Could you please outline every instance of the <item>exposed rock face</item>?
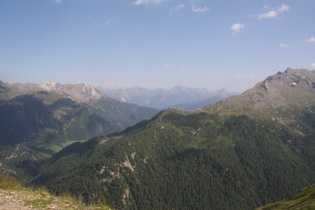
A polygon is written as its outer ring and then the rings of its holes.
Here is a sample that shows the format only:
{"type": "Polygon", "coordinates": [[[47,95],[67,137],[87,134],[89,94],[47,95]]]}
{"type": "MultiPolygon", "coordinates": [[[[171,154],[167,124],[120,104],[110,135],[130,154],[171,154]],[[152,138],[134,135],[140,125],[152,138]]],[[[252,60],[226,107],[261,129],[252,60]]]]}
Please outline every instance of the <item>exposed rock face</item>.
{"type": "Polygon", "coordinates": [[[101,98],[102,97],[107,97],[106,95],[100,92],[100,91],[89,85],[83,84],[66,84],[62,85],[58,83],[52,82],[49,83],[45,83],[41,84],[41,87],[46,87],[47,90],[52,91],[52,90],[59,91],[67,95],[68,95],[74,100],[81,103],[86,103],[92,100],[97,100],[101,98]]]}
{"type": "Polygon", "coordinates": [[[288,68],[284,73],[278,72],[277,74],[270,76],[263,81],[259,83],[253,88],[249,89],[239,96],[233,96],[219,103],[214,105],[217,109],[221,109],[224,107],[228,107],[233,110],[233,108],[238,110],[242,107],[249,107],[255,110],[270,109],[275,109],[283,107],[290,107],[302,104],[308,106],[315,103],[315,71],[310,71],[303,69],[294,69],[288,68]]]}

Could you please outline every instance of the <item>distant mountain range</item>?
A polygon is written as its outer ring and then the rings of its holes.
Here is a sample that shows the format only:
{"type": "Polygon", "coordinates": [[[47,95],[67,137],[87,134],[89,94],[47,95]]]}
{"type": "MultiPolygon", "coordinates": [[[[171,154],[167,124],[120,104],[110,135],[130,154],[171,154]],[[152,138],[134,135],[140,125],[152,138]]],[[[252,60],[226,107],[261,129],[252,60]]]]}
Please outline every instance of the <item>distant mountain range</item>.
{"type": "Polygon", "coordinates": [[[158,111],[154,109],[118,101],[107,96],[95,88],[85,84],[62,84],[54,82],[48,82],[41,84],[11,84],[0,82],[0,95],[1,103],[0,110],[1,116],[0,143],[14,144],[20,141],[24,142],[29,140],[33,141],[37,140],[48,141],[59,141],[85,139],[110,133],[120,131],[144,119],[148,119],[155,115],[158,111]],[[15,130],[11,134],[9,130],[15,130]]]}
{"type": "MultiPolygon", "coordinates": [[[[142,120],[152,118],[158,111],[157,109],[142,107],[137,105],[121,102],[107,96],[97,89],[85,84],[62,84],[54,82],[46,82],[42,84],[21,84],[19,83],[11,84],[0,81],[0,147],[4,150],[0,154],[0,160],[6,161],[16,159],[18,154],[22,153],[27,154],[29,149],[49,155],[55,152],[54,147],[62,148],[67,141],[85,140],[97,136],[103,136],[113,132],[118,132],[142,120]],[[11,156],[16,158],[9,158],[11,156]]],[[[33,152],[34,159],[42,159],[33,152]]],[[[27,159],[33,155],[28,155],[27,159]]],[[[21,163],[15,163],[16,166],[21,163]]]]}
{"type": "Polygon", "coordinates": [[[172,108],[162,111],[150,120],[143,121],[119,133],[92,139],[86,142],[72,144],[51,157],[40,169],[40,173],[35,178],[32,184],[43,185],[56,194],[69,193],[87,203],[103,203],[117,209],[251,209],[286,198],[301,188],[315,183],[315,71],[288,68],[285,72],[280,72],[267,78],[242,94],[230,97],[224,100],[201,109],[190,111],[177,108],[172,108]]]}
{"type": "Polygon", "coordinates": [[[232,93],[225,90],[211,91],[205,88],[194,88],[175,86],[170,89],[152,89],[154,90],[139,87],[135,87],[124,89],[106,89],[100,88],[105,94],[118,100],[125,102],[136,104],[143,106],[150,107],[162,110],[171,107],[176,107],[185,109],[190,110],[203,107],[219,101],[229,96],[237,94],[236,93],[232,93]]]}

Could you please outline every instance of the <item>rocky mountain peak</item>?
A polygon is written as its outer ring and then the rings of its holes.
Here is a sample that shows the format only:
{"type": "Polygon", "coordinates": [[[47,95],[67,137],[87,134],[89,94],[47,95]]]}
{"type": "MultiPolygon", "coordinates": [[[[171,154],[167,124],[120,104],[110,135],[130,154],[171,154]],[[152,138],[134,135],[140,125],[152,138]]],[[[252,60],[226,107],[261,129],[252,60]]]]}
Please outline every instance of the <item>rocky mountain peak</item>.
{"type": "Polygon", "coordinates": [[[40,84],[30,83],[17,83],[11,84],[0,81],[0,93],[7,93],[1,96],[4,101],[9,100],[17,96],[27,94],[33,94],[39,91],[54,92],[62,95],[75,101],[79,103],[88,103],[94,100],[98,100],[107,96],[97,89],[89,85],[81,83],[79,84],[63,84],[53,81],[46,81],[40,84]]]}
{"type": "Polygon", "coordinates": [[[58,85],[59,85],[61,84],[54,81],[46,81],[38,86],[40,86],[40,87],[48,91],[55,90],[56,90],[58,85]]]}
{"type": "Polygon", "coordinates": [[[67,89],[66,93],[70,94],[72,96],[77,100],[83,102],[87,102],[87,101],[100,99],[100,98],[105,95],[103,94],[99,91],[93,87],[89,85],[85,84],[80,84],[76,85],[73,85],[73,87],[67,89]]]}
{"type": "Polygon", "coordinates": [[[104,96],[106,96],[100,92],[100,91],[93,87],[89,85],[81,83],[79,84],[62,84],[52,81],[47,81],[39,85],[41,88],[47,91],[56,91],[66,95],[72,99],[76,101],[81,103],[85,103],[91,100],[97,100],[104,96]]]}
{"type": "Polygon", "coordinates": [[[0,92],[4,92],[8,90],[7,84],[3,82],[0,80],[0,92]]]}
{"type": "Polygon", "coordinates": [[[230,97],[218,104],[213,106],[216,110],[228,110],[239,113],[245,110],[277,110],[275,109],[286,110],[288,113],[294,110],[303,108],[311,108],[315,103],[315,71],[311,71],[304,69],[295,69],[289,68],[282,72],[278,72],[278,73],[268,77],[263,81],[257,84],[252,88],[237,96],[230,97]]]}
{"type": "Polygon", "coordinates": [[[279,91],[286,92],[290,90],[290,88],[301,88],[310,91],[315,91],[315,71],[309,71],[305,69],[296,69],[288,68],[283,72],[285,73],[280,72],[267,78],[262,82],[257,84],[259,86],[271,93],[274,91],[278,92],[279,91]]]}

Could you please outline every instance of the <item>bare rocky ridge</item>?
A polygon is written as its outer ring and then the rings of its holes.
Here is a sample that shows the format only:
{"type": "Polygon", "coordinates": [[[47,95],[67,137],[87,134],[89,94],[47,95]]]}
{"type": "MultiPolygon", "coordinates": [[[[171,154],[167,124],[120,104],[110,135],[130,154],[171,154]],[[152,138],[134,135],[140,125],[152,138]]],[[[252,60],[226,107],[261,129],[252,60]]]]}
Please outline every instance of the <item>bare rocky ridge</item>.
{"type": "Polygon", "coordinates": [[[309,71],[305,69],[296,69],[288,68],[283,73],[279,72],[276,74],[268,77],[263,81],[257,84],[252,88],[237,96],[233,96],[206,108],[204,110],[213,111],[219,114],[223,109],[226,114],[226,112],[242,114],[262,114],[270,116],[271,115],[283,124],[289,124],[297,120],[295,116],[299,113],[307,111],[312,113],[315,112],[315,107],[312,105],[315,104],[315,71],[309,71]]]}
{"type": "Polygon", "coordinates": [[[89,85],[81,83],[82,84],[63,84],[56,82],[52,81],[48,81],[41,84],[36,84],[28,83],[24,84],[18,83],[11,84],[2,82],[0,82],[0,86],[1,94],[8,99],[21,95],[34,93],[40,91],[54,91],[60,94],[64,95],[73,100],[80,103],[86,103],[92,100],[97,100],[103,97],[108,98],[106,95],[97,89],[89,85]]]}
{"type": "Polygon", "coordinates": [[[92,100],[97,100],[101,98],[102,97],[107,97],[106,95],[102,93],[98,90],[91,86],[86,84],[62,84],[51,81],[47,82],[45,82],[39,85],[41,87],[45,90],[50,91],[59,91],[68,96],[75,101],[79,102],[80,103],[86,103],[92,100]]]}
{"type": "MultiPolygon", "coordinates": [[[[306,90],[310,92],[315,92],[315,71],[310,71],[303,69],[294,69],[288,68],[284,73],[280,72],[274,75],[270,76],[263,81],[259,83],[253,88],[246,91],[240,96],[233,96],[224,101],[223,105],[227,105],[236,104],[236,99],[243,103],[238,105],[245,105],[245,101],[250,104],[254,104],[254,109],[269,108],[277,108],[288,104],[286,98],[292,94],[302,92],[301,90],[306,90]]],[[[298,101],[289,101],[295,103],[298,101]]]]}
{"type": "MultiPolygon", "coordinates": [[[[274,75],[269,77],[262,82],[257,84],[254,88],[244,93],[244,97],[252,94],[252,102],[255,103],[255,109],[270,108],[277,108],[288,105],[288,101],[293,94],[297,94],[304,99],[303,101],[297,100],[289,100],[292,105],[305,102],[304,96],[308,96],[307,93],[302,93],[302,90],[311,92],[315,92],[315,71],[312,72],[304,69],[294,69],[288,68],[284,73],[280,72],[274,75]]],[[[315,98],[307,97],[310,101],[311,100],[315,101],[315,98]]]]}

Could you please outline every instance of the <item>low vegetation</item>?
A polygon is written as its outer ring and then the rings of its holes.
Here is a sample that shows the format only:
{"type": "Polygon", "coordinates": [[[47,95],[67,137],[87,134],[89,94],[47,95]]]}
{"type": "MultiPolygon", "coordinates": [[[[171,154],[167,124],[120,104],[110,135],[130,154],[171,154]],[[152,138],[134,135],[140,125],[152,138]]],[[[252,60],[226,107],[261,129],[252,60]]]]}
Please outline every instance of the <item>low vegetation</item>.
{"type": "Polygon", "coordinates": [[[268,210],[293,209],[308,210],[315,209],[315,185],[313,185],[302,189],[294,195],[288,198],[278,202],[266,205],[266,206],[259,208],[255,210],[268,210]]]}
{"type": "Polygon", "coordinates": [[[78,209],[82,210],[86,209],[92,210],[96,209],[105,210],[109,210],[110,208],[104,205],[96,206],[92,205],[88,206],[66,194],[57,197],[50,194],[43,188],[26,188],[19,182],[15,179],[4,174],[0,174],[0,209],[25,209],[23,208],[32,209],[78,209]]]}

